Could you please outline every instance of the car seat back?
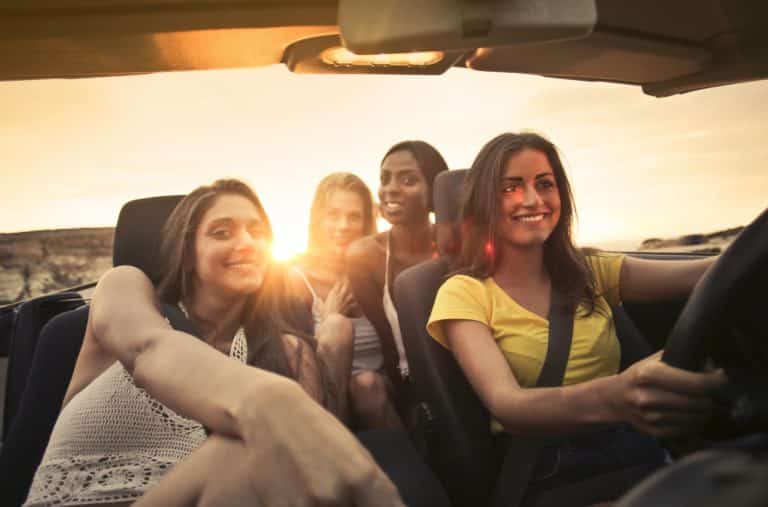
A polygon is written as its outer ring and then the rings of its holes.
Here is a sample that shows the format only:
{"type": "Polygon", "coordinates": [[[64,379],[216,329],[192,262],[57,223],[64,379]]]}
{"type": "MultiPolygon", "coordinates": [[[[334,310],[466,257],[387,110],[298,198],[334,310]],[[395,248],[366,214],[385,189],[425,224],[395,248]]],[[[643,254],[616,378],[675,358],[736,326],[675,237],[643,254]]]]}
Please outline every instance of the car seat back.
{"type": "Polygon", "coordinates": [[[113,266],[130,265],[142,269],[153,281],[157,281],[160,274],[159,255],[162,231],[166,221],[175,207],[184,196],[180,195],[167,195],[133,200],[126,203],[121,209],[116,226],[113,248],[113,266]]]}
{"type": "Polygon", "coordinates": [[[59,313],[76,308],[84,304],[83,298],[77,292],[63,292],[32,299],[20,305],[16,308],[10,333],[8,356],[9,360],[6,381],[6,389],[3,416],[3,442],[5,440],[16,413],[27,384],[27,380],[41,330],[50,319],[59,313]]]}
{"type": "Polygon", "coordinates": [[[495,457],[488,413],[477,396],[450,352],[430,337],[426,330],[426,324],[436,293],[448,272],[448,262],[444,259],[435,259],[407,269],[399,275],[394,287],[396,304],[408,360],[411,367],[410,376],[415,397],[428,427],[424,430],[427,462],[440,479],[456,507],[485,505],[495,479],[495,457]]]}
{"type": "MultiPolygon", "coordinates": [[[[18,337],[20,356],[13,352],[9,357],[9,369],[13,369],[17,377],[25,379],[26,388],[19,390],[18,382],[14,383],[11,398],[16,400],[11,422],[7,428],[7,437],[0,452],[0,481],[3,485],[0,501],[0,505],[17,506],[24,502],[35,471],[43,454],[66,392],[83,339],[88,318],[89,306],[61,312],[54,317],[36,310],[31,301],[20,306],[19,314],[30,314],[31,324],[27,327],[30,332],[18,337]],[[41,323],[46,316],[51,319],[43,328],[41,323]],[[33,332],[35,328],[40,331],[39,336],[33,332]]],[[[164,196],[130,201],[121,210],[116,228],[113,265],[133,265],[143,270],[154,280],[159,273],[156,262],[162,226],[181,196],[164,196]]],[[[192,325],[175,306],[164,305],[163,309],[173,326],[196,335],[192,325]]]]}
{"type": "MultiPolygon", "coordinates": [[[[394,296],[406,351],[411,370],[410,374],[414,395],[426,420],[426,459],[440,479],[456,507],[478,506],[486,503],[495,480],[496,466],[488,412],[480,401],[450,352],[427,334],[426,325],[437,291],[450,271],[450,258],[444,256],[407,268],[397,277],[394,287],[394,296]]],[[[467,170],[453,170],[438,174],[434,183],[434,201],[437,226],[455,232],[459,218],[461,190],[467,170]]],[[[438,236],[438,249],[442,254],[457,251],[456,236],[438,236]]]]}

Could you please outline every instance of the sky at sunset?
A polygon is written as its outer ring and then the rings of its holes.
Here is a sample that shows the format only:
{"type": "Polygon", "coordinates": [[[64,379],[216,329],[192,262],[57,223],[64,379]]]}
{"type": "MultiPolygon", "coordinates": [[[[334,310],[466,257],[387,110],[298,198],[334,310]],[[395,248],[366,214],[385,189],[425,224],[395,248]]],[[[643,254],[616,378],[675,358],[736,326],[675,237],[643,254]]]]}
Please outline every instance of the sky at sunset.
{"type": "Polygon", "coordinates": [[[261,196],[276,228],[276,253],[282,257],[304,249],[309,206],[314,186],[326,173],[343,170],[358,173],[375,192],[381,156],[392,143],[409,138],[423,139],[437,146],[453,169],[468,167],[482,144],[500,132],[527,129],[546,134],[560,147],[573,184],[579,215],[578,239],[582,244],[615,245],[626,239],[628,247],[644,238],[708,232],[747,223],[768,205],[768,81],[740,84],[661,99],[645,96],[639,88],[454,69],[439,77],[293,75],[282,65],[255,69],[175,73],[115,78],[0,82],[0,176],[2,183],[0,232],[114,225],[121,204],[133,198],[184,192],[220,177],[238,177],[250,182],[261,196]]]}

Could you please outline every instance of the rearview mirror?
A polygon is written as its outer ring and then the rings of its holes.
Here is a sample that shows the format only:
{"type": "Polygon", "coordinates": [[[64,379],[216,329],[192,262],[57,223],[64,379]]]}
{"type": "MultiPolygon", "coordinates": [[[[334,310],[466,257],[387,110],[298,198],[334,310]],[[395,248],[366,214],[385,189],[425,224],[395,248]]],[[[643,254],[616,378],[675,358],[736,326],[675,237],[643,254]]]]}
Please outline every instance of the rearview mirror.
{"type": "Polygon", "coordinates": [[[594,0],[340,0],[338,19],[341,35],[346,47],[357,54],[388,53],[439,50],[457,50],[582,38],[590,34],[596,22],[597,14],[594,0]]]}

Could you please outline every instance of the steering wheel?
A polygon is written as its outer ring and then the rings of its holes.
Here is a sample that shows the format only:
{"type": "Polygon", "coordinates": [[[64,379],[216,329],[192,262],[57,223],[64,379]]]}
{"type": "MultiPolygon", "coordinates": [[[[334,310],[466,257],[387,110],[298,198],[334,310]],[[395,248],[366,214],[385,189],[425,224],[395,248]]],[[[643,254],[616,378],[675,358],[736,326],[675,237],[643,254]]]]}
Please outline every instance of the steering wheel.
{"type": "Polygon", "coordinates": [[[722,394],[722,409],[708,429],[707,436],[725,438],[768,429],[768,209],[746,227],[697,284],[668,338],[662,360],[673,366],[692,371],[702,371],[708,363],[724,369],[729,379],[729,384],[722,394]]]}

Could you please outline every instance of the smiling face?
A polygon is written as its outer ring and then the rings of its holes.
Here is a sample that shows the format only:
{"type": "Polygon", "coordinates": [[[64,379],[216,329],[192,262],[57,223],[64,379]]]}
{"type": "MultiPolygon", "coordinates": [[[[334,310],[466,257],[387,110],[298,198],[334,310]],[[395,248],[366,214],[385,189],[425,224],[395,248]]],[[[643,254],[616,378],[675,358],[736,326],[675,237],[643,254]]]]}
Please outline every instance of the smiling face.
{"type": "Polygon", "coordinates": [[[508,247],[519,248],[541,247],[550,236],[560,219],[561,209],[560,195],[553,170],[546,155],[538,150],[526,148],[510,158],[504,168],[500,188],[500,201],[497,231],[498,237],[502,244],[508,247]]]}
{"type": "Polygon", "coordinates": [[[393,225],[399,225],[424,222],[427,218],[429,213],[429,195],[430,189],[417,161],[409,150],[400,150],[392,153],[385,158],[381,165],[379,195],[381,213],[384,218],[393,225]]]}
{"type": "Polygon", "coordinates": [[[321,216],[319,221],[320,235],[319,239],[322,250],[333,257],[343,257],[348,247],[354,240],[358,239],[364,235],[365,219],[365,210],[363,200],[360,195],[350,190],[337,189],[330,192],[326,200],[324,209],[321,210],[321,216]]]}
{"type": "Polygon", "coordinates": [[[204,291],[210,291],[219,297],[235,298],[251,294],[261,287],[268,266],[270,238],[269,230],[264,218],[254,203],[244,196],[235,194],[223,194],[216,198],[215,202],[205,213],[196,231],[194,247],[195,255],[193,273],[194,294],[199,294],[204,291]]]}

